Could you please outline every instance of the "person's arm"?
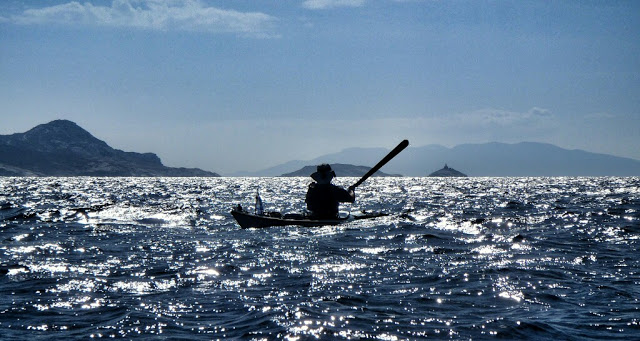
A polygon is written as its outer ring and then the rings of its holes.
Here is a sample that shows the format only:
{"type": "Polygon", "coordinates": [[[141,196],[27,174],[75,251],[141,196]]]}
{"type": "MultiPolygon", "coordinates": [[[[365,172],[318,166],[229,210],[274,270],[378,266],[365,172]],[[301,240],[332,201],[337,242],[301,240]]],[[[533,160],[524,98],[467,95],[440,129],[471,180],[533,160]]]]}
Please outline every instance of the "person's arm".
{"type": "Polygon", "coordinates": [[[307,204],[308,207],[313,200],[314,185],[313,183],[309,185],[308,188],[305,198],[305,201],[307,204]]]}
{"type": "Polygon", "coordinates": [[[350,199],[348,202],[354,202],[355,200],[355,187],[351,186],[350,186],[347,191],[348,195],[350,199]]]}

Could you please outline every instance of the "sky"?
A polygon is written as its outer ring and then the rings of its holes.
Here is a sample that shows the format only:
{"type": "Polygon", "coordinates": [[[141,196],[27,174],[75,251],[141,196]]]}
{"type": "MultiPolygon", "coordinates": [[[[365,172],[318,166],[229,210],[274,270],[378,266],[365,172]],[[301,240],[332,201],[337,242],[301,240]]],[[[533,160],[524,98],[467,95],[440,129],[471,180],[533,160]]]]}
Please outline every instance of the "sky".
{"type": "Polygon", "coordinates": [[[293,159],[306,160],[351,147],[393,147],[405,138],[414,146],[496,142],[548,142],[562,147],[640,159],[640,1],[324,0],[143,0],[21,1],[0,1],[0,134],[18,133],[55,119],[70,119],[113,147],[127,151],[154,152],[169,166],[196,167],[226,175],[239,171],[258,171],[293,159]]]}

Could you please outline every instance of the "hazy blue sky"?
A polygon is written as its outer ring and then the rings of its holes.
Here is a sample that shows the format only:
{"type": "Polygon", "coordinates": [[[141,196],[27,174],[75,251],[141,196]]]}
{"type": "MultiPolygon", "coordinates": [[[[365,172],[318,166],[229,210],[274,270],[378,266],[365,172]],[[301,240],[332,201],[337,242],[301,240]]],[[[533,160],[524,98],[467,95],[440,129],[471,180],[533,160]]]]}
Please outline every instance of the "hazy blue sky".
{"type": "Polygon", "coordinates": [[[291,159],[309,159],[348,147],[392,147],[406,137],[413,145],[535,141],[640,159],[640,1],[558,1],[308,0],[158,1],[152,0],[14,1],[0,1],[0,134],[19,133],[57,118],[71,119],[116,149],[157,153],[166,165],[197,167],[226,174],[237,170],[260,170],[291,159]]]}

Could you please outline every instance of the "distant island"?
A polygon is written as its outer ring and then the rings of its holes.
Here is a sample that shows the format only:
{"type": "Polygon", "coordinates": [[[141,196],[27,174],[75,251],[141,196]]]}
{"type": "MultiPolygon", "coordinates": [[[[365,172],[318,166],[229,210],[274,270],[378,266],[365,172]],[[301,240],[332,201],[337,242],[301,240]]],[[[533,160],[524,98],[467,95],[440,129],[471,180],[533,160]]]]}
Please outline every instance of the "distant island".
{"type": "MultiPolygon", "coordinates": [[[[396,173],[412,177],[420,177],[428,175],[425,171],[439,169],[445,161],[475,177],[568,176],[640,176],[640,160],[574,149],[570,150],[546,143],[533,142],[507,143],[492,142],[479,144],[462,144],[451,148],[439,145],[410,146],[385,166],[383,170],[389,173],[396,173]]],[[[237,173],[234,176],[277,176],[308,165],[314,165],[324,162],[332,164],[340,163],[362,165],[374,165],[390,150],[383,148],[348,148],[341,151],[306,160],[293,160],[257,171],[237,173]]]]}
{"type": "MultiPolygon", "coordinates": [[[[348,164],[337,163],[330,165],[338,177],[360,177],[366,174],[371,168],[366,166],[359,166],[348,164]]],[[[287,173],[280,175],[283,177],[305,177],[309,176],[316,171],[316,165],[308,165],[298,170],[293,172],[287,173]]],[[[403,175],[393,174],[389,174],[378,171],[371,176],[378,177],[400,177],[403,175]]]]}
{"type": "Polygon", "coordinates": [[[170,177],[218,177],[217,173],[202,170],[195,168],[176,168],[164,166],[158,156],[152,153],[146,153],[126,152],[112,148],[103,141],[96,138],[73,122],[66,120],[56,120],[48,123],[39,125],[24,133],[18,133],[10,135],[0,135],[0,176],[116,176],[149,177],[155,176],[170,177]]]}
{"type": "Polygon", "coordinates": [[[467,175],[452,168],[448,167],[447,163],[445,166],[441,169],[430,174],[429,173],[429,177],[467,177],[467,175]]]}

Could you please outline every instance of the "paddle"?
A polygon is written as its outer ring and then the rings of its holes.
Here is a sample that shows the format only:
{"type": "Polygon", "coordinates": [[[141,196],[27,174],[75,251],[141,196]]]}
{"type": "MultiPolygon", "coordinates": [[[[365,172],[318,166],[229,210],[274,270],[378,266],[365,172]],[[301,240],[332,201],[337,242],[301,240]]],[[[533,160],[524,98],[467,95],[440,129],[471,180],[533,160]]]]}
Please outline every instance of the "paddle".
{"type": "Polygon", "coordinates": [[[355,188],[361,184],[382,167],[397,155],[409,145],[409,140],[404,140],[399,144],[388,154],[379,162],[364,175],[360,180],[349,188],[355,188]]]}

